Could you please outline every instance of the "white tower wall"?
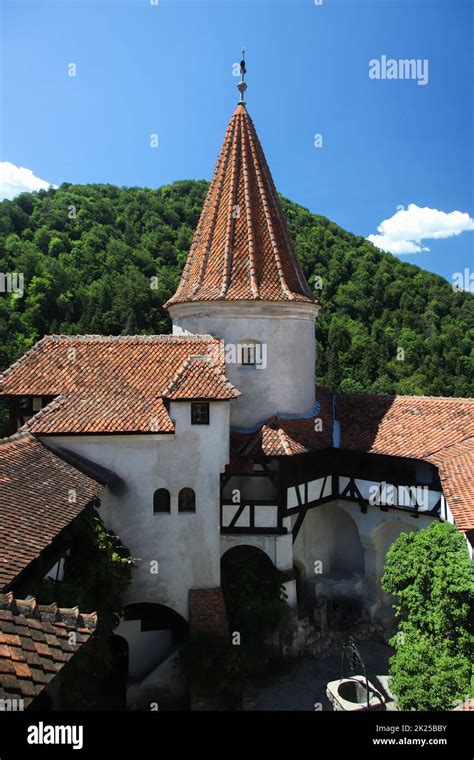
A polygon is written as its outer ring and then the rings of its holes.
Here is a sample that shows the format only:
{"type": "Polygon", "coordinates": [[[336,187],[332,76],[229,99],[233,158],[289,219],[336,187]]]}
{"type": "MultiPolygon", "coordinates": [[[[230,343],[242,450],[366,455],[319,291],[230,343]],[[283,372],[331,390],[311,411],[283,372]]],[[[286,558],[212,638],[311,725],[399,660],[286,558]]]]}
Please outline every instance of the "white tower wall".
{"type": "Polygon", "coordinates": [[[211,334],[224,340],[226,356],[231,359],[227,365],[227,373],[230,380],[243,395],[231,402],[231,425],[235,427],[251,427],[278,413],[297,415],[307,413],[315,404],[315,346],[314,321],[319,308],[313,304],[285,302],[228,302],[191,302],[172,305],[169,309],[173,322],[173,333],[211,334]],[[255,340],[262,345],[257,351],[257,357],[262,359],[261,367],[244,366],[236,360],[239,352],[233,348],[255,340]]]}

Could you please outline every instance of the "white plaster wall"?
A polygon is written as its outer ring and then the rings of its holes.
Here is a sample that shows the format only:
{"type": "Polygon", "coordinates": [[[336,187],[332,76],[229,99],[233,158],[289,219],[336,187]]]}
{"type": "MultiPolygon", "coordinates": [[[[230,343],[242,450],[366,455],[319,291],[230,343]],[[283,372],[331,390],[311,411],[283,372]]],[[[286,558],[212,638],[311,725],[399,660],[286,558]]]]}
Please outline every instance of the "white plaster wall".
{"type": "Polygon", "coordinates": [[[134,679],[142,679],[167,658],[173,648],[173,635],[171,630],[141,631],[141,620],[121,620],[119,626],[115,629],[114,633],[125,638],[129,646],[129,678],[134,679]]]}
{"type": "Polygon", "coordinates": [[[315,345],[314,322],[318,309],[313,304],[275,303],[264,302],[214,303],[197,302],[170,306],[174,334],[192,333],[197,334],[211,334],[224,340],[226,344],[241,344],[248,340],[254,340],[267,345],[266,368],[259,369],[234,363],[228,363],[228,378],[241,391],[242,395],[231,403],[231,425],[238,427],[250,427],[277,413],[303,414],[313,407],[315,399],[315,345]]]}
{"type": "Polygon", "coordinates": [[[251,546],[262,550],[270,559],[276,567],[276,542],[279,536],[265,535],[260,535],[221,535],[220,540],[220,545],[221,557],[230,549],[239,546],[251,546]]]}
{"type": "MultiPolygon", "coordinates": [[[[370,601],[375,611],[389,604],[391,600],[380,590],[380,581],[387,552],[393,542],[401,532],[412,532],[428,527],[435,518],[423,515],[415,519],[408,513],[392,510],[383,513],[378,507],[369,506],[366,513],[362,513],[358,505],[340,499],[309,510],[306,516],[294,545],[294,557],[297,562],[302,564],[307,578],[314,581],[318,579],[314,571],[314,561],[322,561],[322,577],[332,575],[340,569],[336,566],[342,551],[350,554],[351,550],[358,556],[362,544],[363,552],[363,566],[360,570],[365,578],[365,589],[366,601],[370,601]],[[343,522],[335,517],[342,512],[347,514],[357,528],[358,535],[354,536],[352,527],[345,532],[343,522]]],[[[350,561],[344,574],[351,576],[350,561]]]]}
{"type": "Polygon", "coordinates": [[[108,488],[104,489],[99,512],[107,526],[116,533],[139,561],[124,600],[124,604],[149,601],[167,605],[188,620],[188,590],[194,587],[218,587],[220,583],[220,542],[219,477],[229,459],[229,402],[215,402],[210,404],[210,425],[191,425],[190,403],[173,402],[169,413],[176,422],[175,435],[127,436],[48,436],[46,442],[79,454],[112,470],[126,482],[126,490],[115,494],[108,488]],[[161,486],[171,491],[171,514],[153,514],[153,492],[161,486]],[[182,487],[192,487],[196,493],[196,513],[178,514],[178,493],[182,487]],[[153,560],[159,563],[159,575],[150,573],[150,564],[153,560]]]}
{"type": "MultiPolygon", "coordinates": [[[[336,510],[341,509],[351,518],[357,528],[360,540],[364,549],[371,548],[375,550],[374,538],[379,527],[384,524],[395,524],[401,526],[405,532],[428,527],[435,518],[421,515],[416,519],[411,517],[409,513],[392,510],[384,512],[377,507],[369,506],[366,513],[362,513],[357,504],[339,499],[309,510],[304,521],[294,545],[294,555],[304,566],[308,575],[314,574],[314,561],[321,560],[323,564],[323,572],[332,572],[330,557],[338,556],[340,549],[335,545],[340,541],[345,551],[350,552],[351,548],[346,536],[342,536],[340,531],[334,529],[336,510]]],[[[377,563],[374,556],[374,562],[366,563],[365,568],[366,572],[377,573],[377,563]]],[[[383,542],[383,550],[385,555],[391,543],[383,542]]],[[[379,551],[382,551],[382,543],[379,541],[379,551]]]]}

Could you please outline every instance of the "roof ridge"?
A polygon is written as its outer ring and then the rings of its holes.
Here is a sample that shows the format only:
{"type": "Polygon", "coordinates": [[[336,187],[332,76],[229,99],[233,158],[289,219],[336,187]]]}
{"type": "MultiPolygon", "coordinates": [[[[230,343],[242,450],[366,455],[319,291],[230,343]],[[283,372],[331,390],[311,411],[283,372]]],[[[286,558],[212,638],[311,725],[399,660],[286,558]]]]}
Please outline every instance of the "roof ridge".
{"type": "Polygon", "coordinates": [[[18,431],[7,437],[0,438],[0,446],[4,446],[9,444],[13,444],[18,441],[22,439],[34,438],[33,434],[27,430],[21,430],[23,431],[18,431]]]}
{"type": "MultiPolygon", "coordinates": [[[[285,280],[281,261],[280,254],[275,236],[275,232],[272,221],[270,216],[266,194],[262,182],[262,174],[258,160],[258,141],[257,136],[249,129],[249,140],[250,150],[256,175],[260,197],[269,234],[272,248],[275,257],[275,261],[280,282],[283,291],[289,300],[294,300],[294,295],[289,289],[285,280]]],[[[252,121],[249,122],[253,125],[252,121]]]]}
{"type": "Polygon", "coordinates": [[[36,598],[32,597],[25,599],[19,599],[14,596],[13,592],[10,591],[5,593],[0,593],[0,609],[9,610],[15,616],[21,616],[35,619],[41,622],[52,622],[63,623],[67,626],[94,628],[97,626],[98,617],[96,612],[90,613],[81,613],[78,607],[70,608],[59,608],[55,602],[49,605],[42,605],[38,604],[36,598]]]}
{"type": "MultiPolygon", "coordinates": [[[[214,206],[212,220],[206,238],[206,249],[199,275],[198,283],[193,290],[193,296],[197,294],[202,287],[202,285],[207,267],[210,251],[209,243],[214,233],[218,218],[219,206],[223,191],[225,182],[225,171],[221,173],[217,189],[217,200],[214,206]]],[[[217,183],[219,175],[220,164],[223,163],[226,167],[230,158],[227,151],[223,157],[221,153],[216,164],[212,180],[217,183]]],[[[211,200],[211,195],[208,191],[202,212],[203,222],[205,218],[210,210],[211,200]]],[[[224,142],[231,142],[235,129],[235,125],[229,125],[224,142]]],[[[193,256],[198,243],[199,237],[193,249],[193,256]]],[[[198,226],[202,219],[200,218],[198,226]]]]}
{"type": "MultiPolygon", "coordinates": [[[[209,334],[194,334],[178,335],[170,334],[136,335],[113,335],[91,334],[82,334],[72,335],[56,334],[44,336],[33,348],[47,339],[56,342],[72,342],[76,341],[87,342],[122,342],[156,341],[160,340],[173,342],[196,341],[208,340],[217,341],[216,337],[209,334]]],[[[28,352],[21,357],[22,360],[28,352]]]]}
{"type": "Polygon", "coordinates": [[[4,380],[11,372],[24,364],[31,356],[35,351],[39,349],[42,344],[47,342],[50,336],[45,335],[41,339],[37,341],[23,354],[12,364],[3,371],[0,375],[0,390],[2,384],[4,380]]]}
{"type": "Polygon", "coordinates": [[[34,353],[40,350],[45,343],[64,342],[101,343],[110,342],[156,342],[160,341],[165,342],[200,342],[205,341],[214,343],[220,339],[210,334],[189,334],[184,335],[168,334],[123,336],[92,334],[69,335],[59,334],[49,334],[44,336],[33,344],[30,348],[0,374],[0,392],[2,383],[12,372],[25,364],[25,362],[29,361],[34,353]]]}
{"type": "MultiPolygon", "coordinates": [[[[259,289],[256,277],[255,239],[255,232],[252,218],[250,213],[251,203],[249,188],[249,180],[247,171],[243,170],[244,194],[246,204],[247,228],[247,238],[249,254],[248,267],[249,265],[249,276],[251,288],[255,298],[259,298],[259,289]]],[[[241,147],[244,164],[245,166],[248,162],[246,135],[242,131],[241,147]]]]}
{"type": "Polygon", "coordinates": [[[228,202],[226,229],[224,241],[224,264],[222,274],[222,280],[220,292],[222,298],[228,293],[233,262],[233,251],[232,236],[235,228],[234,215],[234,209],[236,205],[237,195],[237,188],[235,179],[237,174],[238,156],[238,138],[241,134],[242,130],[239,118],[235,119],[234,134],[232,153],[230,160],[231,166],[230,188],[231,186],[228,202]]]}
{"type": "MultiPolygon", "coordinates": [[[[423,400],[435,400],[460,401],[474,403],[474,398],[470,397],[448,396],[409,395],[401,394],[391,394],[359,393],[354,392],[348,393],[338,391],[334,394],[337,397],[372,398],[389,399],[400,399],[423,400]]],[[[319,389],[330,394],[332,392],[321,386],[316,386],[317,391],[319,389]]]]}
{"type": "Polygon", "coordinates": [[[20,427],[18,431],[19,433],[26,432],[30,432],[30,425],[35,423],[53,410],[62,405],[70,395],[74,395],[74,392],[65,392],[55,397],[54,399],[29,418],[26,423],[20,427]]]}
{"type": "Polygon", "coordinates": [[[281,442],[283,448],[286,454],[291,453],[291,448],[288,443],[286,439],[286,435],[284,430],[279,426],[277,429],[277,434],[281,442]]]}

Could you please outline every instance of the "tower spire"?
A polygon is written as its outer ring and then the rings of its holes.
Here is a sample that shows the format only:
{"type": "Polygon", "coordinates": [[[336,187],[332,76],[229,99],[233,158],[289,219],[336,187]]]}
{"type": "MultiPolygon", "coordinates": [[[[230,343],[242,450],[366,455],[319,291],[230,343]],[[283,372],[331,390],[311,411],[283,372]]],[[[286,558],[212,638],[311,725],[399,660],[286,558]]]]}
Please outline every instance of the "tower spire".
{"type": "MultiPolygon", "coordinates": [[[[299,262],[266,160],[252,121],[241,98],[230,120],[178,289],[167,303],[167,308],[176,304],[207,301],[261,301],[314,303],[314,296],[307,283],[299,262]]],[[[245,68],[243,63],[239,90],[243,97],[245,68]]]]}
{"type": "Polygon", "coordinates": [[[245,106],[244,94],[247,88],[247,84],[245,82],[246,67],[245,62],[245,51],[242,47],[242,59],[240,63],[240,70],[241,78],[237,86],[240,93],[239,103],[245,106]]]}

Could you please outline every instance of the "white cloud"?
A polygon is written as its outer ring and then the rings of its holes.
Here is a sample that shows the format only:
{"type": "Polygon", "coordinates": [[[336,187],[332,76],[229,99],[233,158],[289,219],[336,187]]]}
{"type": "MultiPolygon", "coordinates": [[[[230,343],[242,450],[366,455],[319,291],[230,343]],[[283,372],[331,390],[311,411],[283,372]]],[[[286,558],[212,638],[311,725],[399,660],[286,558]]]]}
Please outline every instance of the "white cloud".
{"type": "Polygon", "coordinates": [[[12,163],[7,161],[2,161],[0,164],[0,199],[13,199],[18,193],[36,191],[42,189],[47,189],[51,186],[56,187],[47,181],[35,176],[31,170],[23,167],[19,167],[12,163]]]}
{"type": "Polygon", "coordinates": [[[458,235],[465,231],[474,231],[474,220],[466,213],[458,211],[446,212],[426,207],[422,208],[414,204],[409,204],[407,209],[400,209],[390,218],[382,221],[377,228],[378,235],[370,234],[367,239],[382,250],[396,254],[409,254],[430,251],[428,247],[422,245],[423,240],[447,238],[458,235]]]}

